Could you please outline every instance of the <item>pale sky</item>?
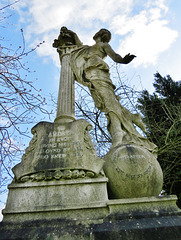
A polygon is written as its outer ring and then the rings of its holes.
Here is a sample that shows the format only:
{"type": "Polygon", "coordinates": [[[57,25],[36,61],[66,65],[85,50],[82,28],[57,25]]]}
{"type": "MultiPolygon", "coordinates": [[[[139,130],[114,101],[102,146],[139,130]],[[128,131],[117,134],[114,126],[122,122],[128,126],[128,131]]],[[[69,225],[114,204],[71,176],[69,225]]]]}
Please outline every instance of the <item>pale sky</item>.
{"type": "MultiPolygon", "coordinates": [[[[49,93],[58,94],[58,89],[60,69],[59,58],[56,49],[52,48],[52,41],[57,38],[61,27],[65,26],[77,33],[82,42],[88,46],[94,43],[92,36],[101,28],[106,28],[110,30],[112,34],[112,39],[110,44],[114,50],[122,56],[128,53],[138,56],[128,65],[120,66],[128,79],[132,79],[132,84],[139,85],[137,81],[141,81],[143,87],[151,91],[154,77],[153,76],[157,71],[163,76],[169,74],[176,81],[181,80],[181,69],[180,65],[181,53],[181,13],[181,1],[177,0],[81,0],[21,0],[13,6],[13,16],[7,20],[13,23],[8,28],[0,29],[2,35],[6,35],[13,44],[18,45],[20,40],[20,28],[24,29],[26,44],[27,48],[33,48],[40,42],[45,41],[45,43],[40,47],[29,57],[28,64],[36,73],[32,76],[38,78],[37,84],[43,91],[45,95],[49,93]]],[[[0,7],[14,1],[10,0],[1,0],[0,7]]]]}
{"type": "MultiPolygon", "coordinates": [[[[163,76],[169,74],[176,80],[181,80],[181,71],[179,67],[179,60],[181,53],[178,48],[181,48],[180,34],[181,30],[180,25],[181,20],[180,13],[180,9],[181,5],[180,1],[174,0],[90,0],[33,0],[24,0],[16,4],[15,8],[18,12],[19,19],[17,19],[17,25],[19,28],[23,27],[27,43],[33,47],[42,40],[46,42],[37,51],[37,59],[41,59],[45,65],[41,65],[40,68],[46,67],[47,61],[54,67],[59,67],[59,60],[55,49],[52,48],[53,39],[57,37],[62,26],[65,26],[77,33],[82,42],[89,45],[93,44],[92,36],[101,28],[106,28],[110,30],[112,34],[111,46],[122,56],[130,52],[138,57],[128,66],[123,66],[123,71],[130,77],[139,75],[141,77],[142,85],[149,88],[152,87],[153,75],[157,70],[163,76]]],[[[42,81],[43,73],[37,77],[42,81]]]]}
{"type": "Polygon", "coordinates": [[[55,0],[51,1],[47,0],[25,0],[16,5],[19,9],[20,20],[19,24],[24,27],[27,41],[33,45],[42,40],[46,41],[45,45],[39,49],[38,53],[42,56],[46,56],[55,58],[55,52],[51,46],[52,40],[56,37],[59,32],[60,27],[64,25],[73,30],[79,35],[84,44],[93,44],[92,35],[101,28],[108,28],[112,33],[115,41],[118,45],[116,50],[121,54],[125,54],[130,51],[139,57],[134,62],[135,67],[142,65],[143,66],[156,65],[161,54],[169,50],[170,47],[178,40],[179,32],[178,26],[172,26],[173,18],[179,17],[172,11],[176,9],[176,1],[152,0],[148,1],[142,0],[98,0],[55,0]]]}

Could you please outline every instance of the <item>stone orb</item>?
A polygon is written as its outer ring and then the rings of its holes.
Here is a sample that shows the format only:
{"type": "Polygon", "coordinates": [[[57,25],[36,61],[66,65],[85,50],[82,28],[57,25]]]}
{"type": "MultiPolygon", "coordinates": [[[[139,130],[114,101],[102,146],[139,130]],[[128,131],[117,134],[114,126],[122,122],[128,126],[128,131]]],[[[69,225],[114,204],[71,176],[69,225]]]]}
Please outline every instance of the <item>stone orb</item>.
{"type": "Polygon", "coordinates": [[[139,146],[133,145],[121,145],[111,149],[108,154],[104,158],[105,162],[104,167],[105,176],[109,178],[108,187],[109,198],[115,199],[130,198],[144,197],[153,196],[158,196],[162,189],[163,181],[163,174],[160,166],[155,156],[147,150],[139,146]]]}

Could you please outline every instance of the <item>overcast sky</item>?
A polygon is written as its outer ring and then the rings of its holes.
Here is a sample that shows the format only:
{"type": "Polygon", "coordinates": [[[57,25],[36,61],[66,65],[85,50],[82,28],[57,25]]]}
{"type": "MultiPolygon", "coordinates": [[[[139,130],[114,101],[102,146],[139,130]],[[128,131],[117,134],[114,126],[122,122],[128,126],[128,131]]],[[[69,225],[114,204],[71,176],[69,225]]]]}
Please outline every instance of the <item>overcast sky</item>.
{"type": "MultiPolygon", "coordinates": [[[[8,35],[8,37],[14,44],[20,40],[20,29],[23,28],[27,47],[34,47],[40,42],[45,41],[45,43],[33,54],[28,63],[36,71],[36,76],[38,79],[38,85],[45,93],[52,92],[58,93],[58,85],[60,68],[58,55],[56,49],[52,48],[52,42],[58,35],[61,27],[64,26],[76,32],[83,43],[90,45],[94,43],[92,36],[101,28],[106,28],[110,30],[112,34],[112,39],[110,43],[114,50],[122,56],[128,53],[134,54],[138,57],[128,65],[121,66],[123,71],[128,78],[132,79],[135,86],[140,80],[143,87],[152,90],[153,76],[157,71],[164,76],[168,74],[175,80],[181,80],[181,69],[180,65],[181,53],[181,1],[177,0],[21,0],[13,6],[15,14],[9,19],[13,24],[13,32],[6,28],[0,30],[2,35],[8,35]]],[[[1,0],[0,7],[1,7],[12,1],[10,0],[1,0]]]]}

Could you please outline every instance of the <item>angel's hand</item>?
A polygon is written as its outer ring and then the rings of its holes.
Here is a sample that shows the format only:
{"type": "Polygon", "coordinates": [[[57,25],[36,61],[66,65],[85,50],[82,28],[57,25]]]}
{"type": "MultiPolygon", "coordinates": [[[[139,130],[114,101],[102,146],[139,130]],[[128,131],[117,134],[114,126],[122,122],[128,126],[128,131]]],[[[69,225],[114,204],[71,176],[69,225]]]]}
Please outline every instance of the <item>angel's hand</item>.
{"type": "Polygon", "coordinates": [[[134,55],[130,55],[130,53],[126,55],[123,59],[123,63],[127,64],[131,62],[136,56],[134,55]]]}

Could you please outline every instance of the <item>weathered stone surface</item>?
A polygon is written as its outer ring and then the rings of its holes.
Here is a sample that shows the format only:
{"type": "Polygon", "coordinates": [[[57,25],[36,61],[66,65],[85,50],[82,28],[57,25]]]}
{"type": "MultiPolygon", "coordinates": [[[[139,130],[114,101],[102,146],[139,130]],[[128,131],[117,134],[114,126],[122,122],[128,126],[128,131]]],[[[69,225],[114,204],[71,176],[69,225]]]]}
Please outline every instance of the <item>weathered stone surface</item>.
{"type": "Polygon", "coordinates": [[[102,224],[97,224],[93,231],[93,235],[95,240],[132,240],[166,240],[164,239],[171,240],[180,240],[181,230],[181,226],[180,222],[181,220],[181,216],[163,217],[141,218],[141,215],[137,218],[127,219],[120,219],[115,222],[114,218],[109,220],[109,221],[102,224]]]}
{"type": "MultiPolygon", "coordinates": [[[[153,197],[151,198],[147,198],[115,200],[108,201],[107,206],[110,206],[110,210],[106,217],[92,220],[89,218],[83,220],[70,218],[60,218],[48,220],[43,219],[41,220],[37,220],[13,222],[4,222],[0,223],[0,239],[32,239],[30,240],[39,239],[43,239],[50,240],[48,239],[75,240],[103,240],[155,240],[180,240],[181,232],[181,218],[180,211],[175,205],[176,197],[172,196],[168,197],[158,198],[153,197]]],[[[97,212],[98,208],[92,211],[97,212]]],[[[77,216],[80,214],[77,211],[77,216]]]]}
{"type": "MultiPolygon", "coordinates": [[[[112,198],[119,198],[138,197],[158,195],[162,189],[163,177],[161,169],[156,159],[156,154],[157,148],[155,144],[150,142],[137,131],[135,125],[145,132],[146,128],[141,119],[140,114],[133,114],[119,103],[119,98],[115,93],[115,87],[110,77],[109,66],[103,61],[106,56],[111,57],[116,63],[127,64],[133,60],[135,56],[128,54],[123,58],[113,50],[109,44],[111,37],[111,33],[106,29],[100,29],[94,36],[95,43],[93,46],[83,45],[77,35],[77,34],[65,27],[61,27],[59,38],[54,40],[53,47],[57,48],[62,66],[62,81],[64,88],[60,87],[58,104],[64,104],[64,89],[65,87],[66,96],[70,95],[67,91],[68,87],[69,79],[72,79],[70,72],[74,72],[75,80],[81,84],[88,87],[96,107],[105,114],[108,120],[108,130],[112,138],[112,149],[105,157],[106,163],[104,168],[109,179],[109,193],[112,198]],[[129,145],[130,150],[124,153],[123,147],[129,145]],[[120,146],[123,146],[121,150],[120,146]]],[[[62,112],[57,109],[57,117],[55,122],[60,122],[61,116],[66,110],[64,105],[62,105],[62,112]]],[[[68,102],[65,100],[66,107],[68,102]]],[[[71,88],[71,83],[69,88],[71,88]]]]}
{"type": "Polygon", "coordinates": [[[171,196],[159,197],[147,197],[137,198],[119,199],[109,200],[108,202],[110,215],[106,218],[108,219],[113,218],[110,216],[115,216],[113,217],[117,219],[122,218],[132,218],[142,216],[142,217],[155,216],[160,216],[177,215],[181,215],[181,210],[177,207],[176,203],[177,197],[173,195],[169,195],[171,196]]]}
{"type": "Polygon", "coordinates": [[[12,183],[9,187],[9,191],[8,198],[5,210],[3,211],[4,217],[3,221],[10,221],[15,222],[39,219],[55,219],[59,218],[74,219],[86,219],[88,218],[95,219],[106,216],[108,211],[106,207],[107,207],[108,196],[107,195],[107,178],[93,178],[91,179],[86,177],[82,179],[52,181],[17,183],[12,183]]]}
{"type": "Polygon", "coordinates": [[[62,46],[61,66],[61,71],[60,78],[59,89],[57,105],[57,113],[56,117],[55,122],[59,122],[62,121],[62,122],[75,120],[75,97],[74,80],[73,73],[69,65],[69,52],[75,47],[63,48],[62,46]]]}
{"type": "Polygon", "coordinates": [[[58,39],[54,40],[53,47],[57,47],[62,67],[61,72],[57,112],[57,116],[54,123],[42,122],[38,123],[32,130],[34,136],[24,154],[21,163],[13,168],[15,179],[9,187],[9,194],[6,207],[3,212],[4,216],[3,223],[0,224],[0,239],[81,239],[105,239],[126,239],[130,240],[159,239],[165,238],[169,240],[177,239],[181,230],[180,212],[175,203],[176,197],[159,198],[155,197],[142,197],[156,195],[160,192],[162,184],[162,173],[154,154],[156,146],[145,138],[136,130],[135,125],[144,131],[145,127],[139,114],[133,114],[121,105],[114,91],[115,87],[110,78],[109,67],[103,60],[108,54],[115,62],[126,64],[132,61],[135,56],[128,54],[123,58],[114,52],[109,43],[111,35],[108,30],[102,29],[93,37],[96,42],[93,46],[82,45],[77,35],[63,26],[58,39]],[[73,72],[78,82],[88,87],[98,109],[106,114],[108,121],[108,129],[112,138],[112,147],[110,151],[105,157],[105,170],[110,182],[109,186],[110,196],[114,198],[124,198],[117,200],[108,200],[106,184],[108,179],[104,175],[102,170],[104,161],[98,158],[89,134],[90,124],[84,120],[74,121],[74,85],[73,72]]]}
{"type": "MultiPolygon", "coordinates": [[[[109,56],[114,62],[122,64],[127,64],[131,62],[136,56],[128,54],[124,57],[122,57],[113,50],[109,44],[111,38],[111,34],[109,30],[105,29],[100,29],[93,37],[95,44],[91,46],[83,45],[79,39],[76,33],[66,28],[63,36],[60,32],[59,38],[64,42],[67,38],[73,38],[69,43],[76,42],[77,48],[71,52],[69,58],[70,66],[75,76],[76,81],[83,85],[88,87],[96,107],[102,112],[104,112],[108,120],[108,130],[112,138],[112,143],[114,147],[115,147],[121,144],[129,144],[134,143],[147,149],[153,152],[156,148],[156,145],[150,142],[144,137],[136,130],[135,125],[141,129],[141,130],[146,131],[146,127],[141,120],[140,114],[133,114],[127,109],[121,105],[119,101],[119,97],[115,93],[115,87],[110,77],[109,66],[104,61],[105,57],[109,56]]],[[[59,43],[58,39],[55,43],[55,48],[59,43]]]]}
{"type": "Polygon", "coordinates": [[[57,123],[41,122],[31,129],[34,136],[30,142],[29,147],[25,150],[25,154],[23,155],[21,163],[17,165],[12,169],[15,175],[15,180],[18,182],[35,181],[39,181],[55,179],[55,180],[64,179],[79,178],[84,177],[84,175],[91,177],[95,177],[100,174],[104,161],[97,157],[96,151],[90,137],[89,132],[91,125],[85,120],[79,120],[68,123],[63,123],[61,124],[57,123]]]}
{"type": "Polygon", "coordinates": [[[75,101],[74,78],[73,73],[70,67],[69,62],[70,53],[75,49],[81,44],[76,34],[70,31],[65,27],[60,28],[60,33],[57,39],[54,40],[53,47],[57,48],[57,53],[58,51],[61,65],[61,70],[59,88],[57,107],[57,113],[55,121],[57,123],[66,122],[70,122],[75,119],[75,108],[74,110],[75,101]]]}
{"type": "Polygon", "coordinates": [[[104,158],[105,161],[104,168],[105,173],[109,180],[108,186],[109,196],[111,198],[115,198],[119,199],[126,198],[145,197],[150,196],[158,196],[162,189],[163,180],[163,176],[162,171],[159,164],[153,154],[152,154],[147,150],[139,146],[133,145],[121,145],[110,150],[110,151],[104,158]]]}
{"type": "Polygon", "coordinates": [[[32,128],[33,137],[22,158],[22,162],[15,166],[13,169],[15,176],[13,183],[9,187],[9,191],[7,203],[4,212],[4,221],[22,221],[39,219],[76,218],[95,218],[105,216],[107,212],[106,203],[108,199],[107,192],[107,178],[105,178],[102,169],[104,161],[97,157],[89,132],[91,126],[86,120],[78,120],[72,122],[58,123],[41,122],[32,128]]]}

